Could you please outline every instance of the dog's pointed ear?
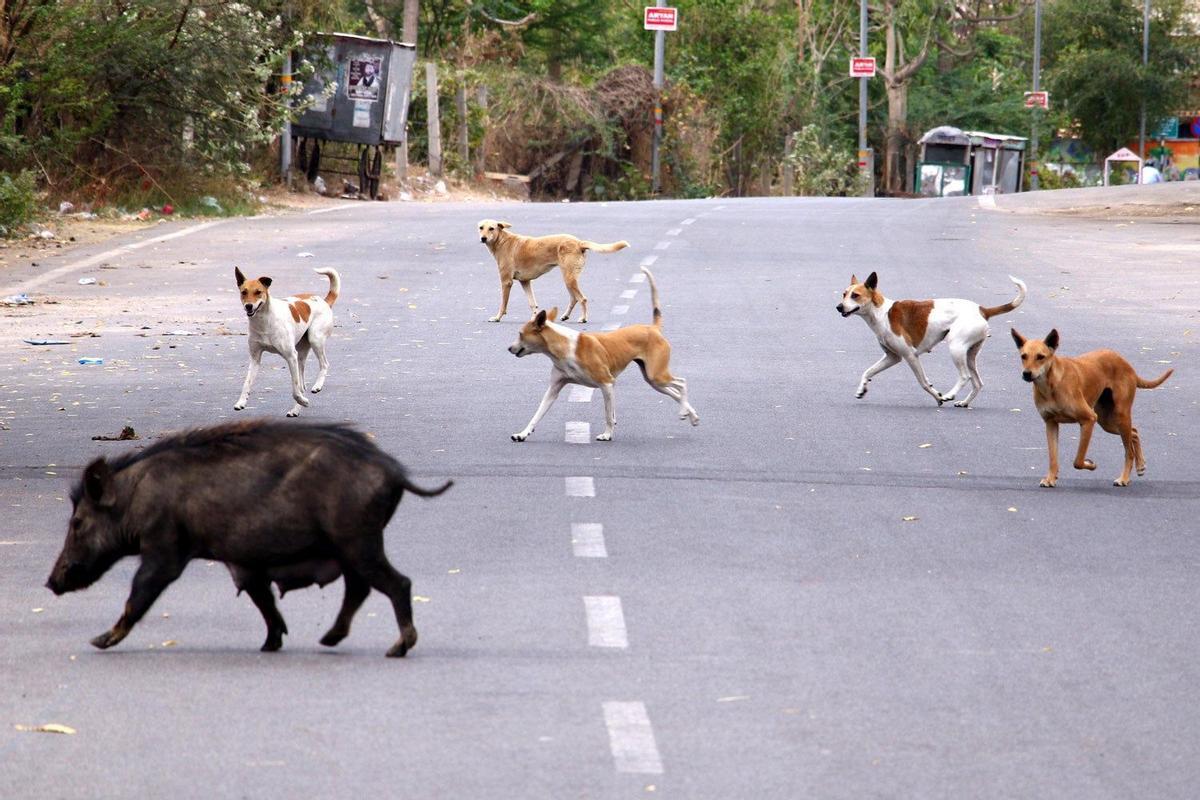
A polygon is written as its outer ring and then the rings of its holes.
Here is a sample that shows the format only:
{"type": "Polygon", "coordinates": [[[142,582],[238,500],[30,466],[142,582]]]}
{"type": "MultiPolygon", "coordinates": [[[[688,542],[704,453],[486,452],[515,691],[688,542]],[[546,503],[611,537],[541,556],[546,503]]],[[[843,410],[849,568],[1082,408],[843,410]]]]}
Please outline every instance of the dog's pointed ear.
{"type": "Polygon", "coordinates": [[[547,318],[548,322],[553,322],[558,319],[558,307],[556,306],[550,309],[547,313],[547,318]]]}
{"type": "Polygon", "coordinates": [[[500,230],[511,228],[512,224],[508,222],[504,221],[497,222],[497,226],[500,230]]]}
{"type": "Polygon", "coordinates": [[[235,278],[239,287],[244,283],[246,279],[244,275],[239,268],[235,266],[235,278]]]}
{"type": "Polygon", "coordinates": [[[1028,340],[1023,336],[1014,328],[1010,328],[1011,335],[1015,342],[1018,349],[1022,348],[1025,343],[1028,340]]]}
{"type": "Polygon", "coordinates": [[[265,287],[269,288],[272,283],[272,278],[264,276],[259,278],[259,282],[265,287]]]}
{"type": "Polygon", "coordinates": [[[539,311],[534,319],[535,329],[541,330],[546,325],[547,319],[547,311],[543,309],[539,311]]]}
{"type": "Polygon", "coordinates": [[[877,287],[877,274],[873,271],[867,278],[864,282],[864,286],[869,290],[874,291],[877,287]]]}
{"type": "Polygon", "coordinates": [[[1044,342],[1049,349],[1053,350],[1057,350],[1059,343],[1059,334],[1057,329],[1052,329],[1050,333],[1045,337],[1044,342]]]}
{"type": "Polygon", "coordinates": [[[858,283],[858,280],[855,274],[852,274],[851,278],[850,279],[850,285],[852,286],[858,283]]]}

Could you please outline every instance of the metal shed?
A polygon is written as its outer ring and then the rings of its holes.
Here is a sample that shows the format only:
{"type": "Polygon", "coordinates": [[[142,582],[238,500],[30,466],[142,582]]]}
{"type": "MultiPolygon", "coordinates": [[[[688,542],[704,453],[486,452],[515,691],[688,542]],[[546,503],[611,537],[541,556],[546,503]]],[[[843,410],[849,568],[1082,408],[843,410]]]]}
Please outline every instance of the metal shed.
{"type": "Polygon", "coordinates": [[[372,197],[377,195],[384,151],[402,142],[405,134],[416,52],[414,45],[348,34],[316,34],[311,40],[305,58],[315,64],[314,74],[305,82],[303,93],[312,103],[292,126],[292,136],[297,139],[296,164],[312,182],[320,172],[358,176],[362,193],[372,197]],[[321,169],[322,142],[335,142],[358,145],[357,170],[321,169]]]}
{"type": "Polygon", "coordinates": [[[916,169],[915,184],[917,193],[928,197],[974,195],[998,193],[1014,193],[1022,190],[1027,138],[976,131],[964,131],[951,126],[940,126],[925,133],[920,139],[921,153],[916,169]]]}

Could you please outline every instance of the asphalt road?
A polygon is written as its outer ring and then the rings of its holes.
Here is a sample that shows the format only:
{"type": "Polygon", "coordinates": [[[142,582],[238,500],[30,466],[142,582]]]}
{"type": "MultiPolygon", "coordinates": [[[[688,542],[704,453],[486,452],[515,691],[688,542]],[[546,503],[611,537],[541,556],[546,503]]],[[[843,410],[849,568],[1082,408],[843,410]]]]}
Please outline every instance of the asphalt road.
{"type": "MultiPolygon", "coordinates": [[[[1198,224],[1015,216],[962,201],[759,200],[569,205],[354,204],[326,213],[228,221],[159,242],[164,227],[122,241],[8,271],[0,283],[60,302],[6,311],[0,361],[0,670],[0,797],[529,797],[826,798],[1193,797],[1200,780],[1200,677],[1197,436],[1198,224]],[[42,585],[65,535],[69,484],[91,457],[146,444],[91,441],[131,424],[143,437],[231,418],[244,373],[246,340],[233,279],[234,264],[287,292],[324,290],[312,267],[335,266],[344,277],[327,385],[302,419],[358,423],[427,485],[451,476],[457,486],[440,499],[405,498],[387,534],[390,559],[413,579],[420,644],[404,661],[383,658],[397,631],[384,597],[373,594],[343,645],[329,652],[316,643],[341,603],[341,584],[291,593],[280,605],[292,631],[280,653],[261,655],[262,620],[221,566],[195,561],[122,645],[102,653],[86,644],[119,616],[135,563],[126,560],[90,590],[56,599],[42,585]],[[677,374],[686,377],[703,424],[692,429],[633,372],[618,382],[616,441],[569,443],[582,425],[602,430],[602,399],[563,396],[527,443],[510,442],[537,407],[550,367],[541,356],[517,360],[505,351],[525,316],[519,292],[505,321],[489,325],[498,295],[495,266],[473,229],[480,216],[506,218],[525,234],[567,231],[598,241],[629,239],[629,250],[591,257],[581,282],[593,305],[588,330],[650,319],[648,287],[630,280],[653,257],[677,374]],[[1114,346],[1146,376],[1177,368],[1164,388],[1139,393],[1135,412],[1150,470],[1125,490],[1112,487],[1122,453],[1116,436],[1093,437],[1094,474],[1066,469],[1055,491],[1036,487],[1046,460],[1044,435],[1007,332],[1010,323],[1037,337],[1057,326],[1064,354],[1114,346]],[[937,408],[902,366],[876,377],[863,401],[853,391],[879,349],[864,323],[833,311],[850,274],[875,271],[888,297],[960,296],[995,305],[1012,297],[1011,273],[1029,283],[1027,304],[996,320],[979,361],[986,385],[973,409],[937,408]],[[63,347],[33,347],[19,340],[86,332],[63,347]],[[50,722],[72,726],[74,736],[20,730],[50,722]]],[[[268,355],[245,415],[282,416],[290,405],[283,363],[268,355]]],[[[555,273],[534,284],[542,305],[562,304],[567,294],[555,273]]],[[[942,347],[924,359],[939,389],[953,377],[942,347]]]]}

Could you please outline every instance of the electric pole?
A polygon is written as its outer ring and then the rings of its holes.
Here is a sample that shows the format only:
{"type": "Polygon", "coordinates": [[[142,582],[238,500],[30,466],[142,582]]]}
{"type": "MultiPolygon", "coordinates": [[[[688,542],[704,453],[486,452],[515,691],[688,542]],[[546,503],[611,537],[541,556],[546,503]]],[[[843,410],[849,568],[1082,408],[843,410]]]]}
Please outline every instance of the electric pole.
{"type": "MultiPolygon", "coordinates": [[[[1035,105],[1032,111],[1032,126],[1030,144],[1030,190],[1039,190],[1038,133],[1038,124],[1040,120],[1040,106],[1035,105]]],[[[1033,90],[1035,94],[1040,91],[1041,28],[1042,20],[1041,0],[1035,0],[1034,54],[1033,59],[1033,90]]]]}
{"type": "MultiPolygon", "coordinates": [[[[651,158],[652,184],[651,190],[653,194],[657,194],[661,191],[660,170],[660,154],[663,122],[662,101],[662,91],[664,79],[665,30],[656,30],[655,34],[653,83],[655,90],[654,121],[651,158]]],[[[665,0],[656,0],[656,7],[665,7],[665,0]]]]}

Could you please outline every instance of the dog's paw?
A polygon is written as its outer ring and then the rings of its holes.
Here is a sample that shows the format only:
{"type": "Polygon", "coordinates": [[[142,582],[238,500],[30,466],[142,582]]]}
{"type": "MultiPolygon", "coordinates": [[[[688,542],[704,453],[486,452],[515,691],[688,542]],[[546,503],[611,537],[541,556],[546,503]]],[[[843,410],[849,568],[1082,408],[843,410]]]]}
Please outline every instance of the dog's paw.
{"type": "Polygon", "coordinates": [[[940,407],[944,404],[945,400],[943,399],[940,396],[936,398],[937,406],[940,407]]]}
{"type": "Polygon", "coordinates": [[[323,385],[318,384],[313,386],[309,391],[314,394],[321,392],[323,388],[323,385]]]}
{"type": "Polygon", "coordinates": [[[1082,464],[1078,463],[1074,464],[1074,468],[1078,470],[1086,470],[1091,471],[1096,469],[1096,464],[1089,459],[1085,459],[1082,464]]]}
{"type": "Polygon", "coordinates": [[[864,387],[859,390],[855,393],[855,399],[862,399],[866,395],[868,390],[864,387]]]}
{"type": "Polygon", "coordinates": [[[286,413],[286,417],[291,418],[295,418],[299,416],[299,410],[290,410],[286,413]]]}
{"type": "Polygon", "coordinates": [[[612,434],[607,432],[598,434],[595,438],[596,441],[606,442],[612,440],[612,434]]]}
{"type": "Polygon", "coordinates": [[[586,317],[582,317],[579,321],[580,324],[585,324],[589,321],[586,317]]]}
{"type": "Polygon", "coordinates": [[[515,442],[525,442],[531,432],[521,432],[519,433],[515,433],[510,436],[511,440],[515,442]]]}
{"type": "Polygon", "coordinates": [[[246,409],[246,403],[242,402],[237,402],[234,407],[233,407],[235,411],[240,411],[246,409]]]}
{"type": "Polygon", "coordinates": [[[569,321],[569,316],[564,314],[563,316],[559,318],[560,323],[561,322],[565,322],[569,321]]]}
{"type": "Polygon", "coordinates": [[[1130,482],[1128,479],[1123,479],[1119,477],[1113,481],[1113,485],[1119,487],[1124,487],[1128,486],[1130,482]]]}
{"type": "Polygon", "coordinates": [[[489,318],[488,321],[493,323],[501,321],[502,318],[501,315],[496,315],[489,318]]]}
{"type": "Polygon", "coordinates": [[[293,398],[298,405],[306,408],[311,406],[311,401],[305,397],[301,394],[302,395],[294,395],[293,398]]]}
{"type": "Polygon", "coordinates": [[[1146,464],[1137,465],[1136,472],[1138,476],[1143,476],[1146,471],[1146,464]]]}
{"type": "Polygon", "coordinates": [[[1039,483],[1040,488],[1054,488],[1056,485],[1056,478],[1043,478],[1039,483]]]}
{"type": "Polygon", "coordinates": [[[961,401],[954,402],[954,407],[965,408],[969,407],[969,402],[965,400],[961,401]]]}

